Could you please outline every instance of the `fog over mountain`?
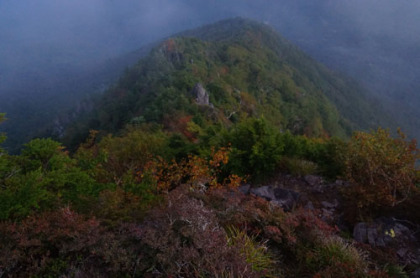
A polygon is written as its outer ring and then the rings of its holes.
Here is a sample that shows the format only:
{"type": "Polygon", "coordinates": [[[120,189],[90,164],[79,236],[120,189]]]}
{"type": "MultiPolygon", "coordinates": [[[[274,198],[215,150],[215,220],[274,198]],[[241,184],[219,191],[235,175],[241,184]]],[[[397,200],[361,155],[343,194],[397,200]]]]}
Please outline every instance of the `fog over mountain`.
{"type": "Polygon", "coordinates": [[[417,78],[420,74],[420,19],[420,1],[370,0],[275,0],[252,1],[248,0],[219,1],[215,0],[120,0],[62,0],[58,1],[44,0],[1,0],[0,5],[0,112],[7,112],[9,122],[0,127],[8,133],[9,141],[21,136],[13,131],[13,126],[27,129],[25,125],[37,126],[48,119],[52,120],[56,114],[90,93],[81,85],[82,79],[104,65],[103,62],[137,49],[142,46],[177,32],[226,18],[238,16],[251,18],[271,25],[292,42],[297,44],[315,58],[335,69],[349,74],[372,90],[373,94],[382,98],[385,106],[390,107],[394,116],[410,135],[420,137],[420,113],[417,108],[420,104],[420,82],[417,78]],[[44,118],[34,120],[27,116],[32,113],[43,114],[44,118]]]}

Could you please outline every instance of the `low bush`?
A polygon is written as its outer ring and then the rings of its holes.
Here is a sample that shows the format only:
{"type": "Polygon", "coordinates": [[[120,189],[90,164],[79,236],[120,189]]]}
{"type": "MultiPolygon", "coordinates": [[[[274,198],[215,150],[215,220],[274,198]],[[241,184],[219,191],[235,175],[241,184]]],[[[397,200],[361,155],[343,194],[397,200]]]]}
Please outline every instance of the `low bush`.
{"type": "Polygon", "coordinates": [[[318,168],[319,168],[317,164],[311,161],[306,160],[298,158],[294,158],[286,157],[284,159],[283,157],[281,164],[284,171],[289,173],[295,176],[303,176],[312,174],[317,174],[318,172],[318,168]]]}
{"type": "Polygon", "coordinates": [[[135,269],[138,251],[135,244],[137,236],[135,227],[128,225],[123,225],[112,231],[104,229],[98,220],[80,215],[68,208],[64,208],[54,212],[46,212],[39,215],[30,217],[19,223],[2,222],[0,226],[0,273],[6,277],[59,277],[63,276],[70,277],[113,277],[120,276],[125,273],[132,273],[135,269]]]}
{"type": "Polygon", "coordinates": [[[305,264],[315,273],[314,277],[328,277],[335,278],[346,277],[350,278],[355,277],[366,277],[366,275],[368,264],[362,253],[353,246],[336,236],[330,236],[332,237],[319,238],[313,247],[304,254],[303,259],[305,264]]]}
{"type": "Polygon", "coordinates": [[[241,254],[245,255],[246,262],[250,264],[253,271],[260,273],[266,277],[278,277],[279,271],[274,269],[274,261],[273,257],[269,252],[265,242],[259,243],[257,240],[256,236],[250,236],[243,230],[233,227],[227,229],[228,235],[228,244],[239,248],[241,254]]]}
{"type": "Polygon", "coordinates": [[[154,209],[141,228],[142,238],[141,242],[142,254],[138,270],[145,276],[152,273],[154,277],[260,277],[264,277],[264,270],[258,268],[254,269],[247,259],[243,244],[248,243],[237,237],[233,245],[222,226],[219,225],[215,212],[206,206],[199,200],[187,196],[189,191],[188,187],[181,187],[170,192],[167,204],[158,209],[154,209]]]}
{"type": "Polygon", "coordinates": [[[420,153],[415,141],[407,141],[404,134],[400,130],[398,138],[393,138],[387,130],[379,129],[375,132],[369,133],[357,132],[352,138],[349,144],[349,150],[346,157],[346,177],[352,184],[345,193],[348,198],[349,202],[353,202],[355,207],[359,210],[359,215],[365,215],[373,211],[386,207],[393,207],[407,200],[415,189],[416,171],[416,162],[420,157],[420,153]]]}
{"type": "Polygon", "coordinates": [[[279,163],[284,146],[280,140],[280,132],[267,121],[263,118],[257,119],[250,118],[232,128],[226,137],[227,143],[231,143],[232,150],[230,163],[228,165],[230,171],[241,176],[250,175],[253,180],[261,181],[272,175],[279,163]]]}

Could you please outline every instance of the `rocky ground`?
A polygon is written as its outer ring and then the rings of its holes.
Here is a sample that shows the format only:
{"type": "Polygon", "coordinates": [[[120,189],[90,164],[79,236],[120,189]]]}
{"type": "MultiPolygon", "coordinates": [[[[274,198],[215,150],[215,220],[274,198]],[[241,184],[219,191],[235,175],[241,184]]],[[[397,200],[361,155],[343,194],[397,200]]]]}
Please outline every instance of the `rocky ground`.
{"type": "MultiPolygon", "coordinates": [[[[282,207],[285,211],[289,211],[297,207],[303,207],[309,210],[317,211],[322,219],[333,226],[337,226],[340,230],[340,234],[350,240],[355,244],[371,251],[380,250],[397,259],[398,264],[409,269],[412,273],[410,277],[420,277],[420,222],[410,217],[410,220],[401,218],[401,212],[397,217],[385,212],[383,216],[373,219],[362,221],[348,221],[346,213],[346,205],[341,193],[341,189],[349,185],[346,181],[338,180],[330,183],[319,176],[309,175],[302,177],[297,177],[281,174],[274,178],[269,182],[265,184],[257,186],[252,186],[249,184],[242,185],[239,189],[243,194],[252,194],[263,198],[274,204],[282,207]]],[[[420,220],[420,216],[416,219],[420,220]]]]}

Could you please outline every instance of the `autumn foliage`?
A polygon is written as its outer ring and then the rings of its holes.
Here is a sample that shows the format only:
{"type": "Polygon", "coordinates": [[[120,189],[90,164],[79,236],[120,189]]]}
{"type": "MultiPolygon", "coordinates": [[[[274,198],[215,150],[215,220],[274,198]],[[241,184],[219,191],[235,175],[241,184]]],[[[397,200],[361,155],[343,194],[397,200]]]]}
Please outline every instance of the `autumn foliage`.
{"type": "MultiPolygon", "coordinates": [[[[380,129],[372,134],[357,133],[348,143],[337,139],[316,139],[284,133],[274,129],[261,120],[248,120],[220,137],[228,140],[231,144],[200,142],[201,136],[192,142],[183,134],[175,136],[153,126],[128,128],[122,136],[102,136],[93,130],[90,137],[73,156],[67,152],[61,144],[50,139],[37,139],[28,143],[20,156],[10,156],[2,151],[0,158],[0,276],[9,277],[35,276],[40,277],[325,277],[387,277],[386,270],[366,257],[350,240],[339,237],[339,229],[321,218],[322,210],[297,207],[286,213],[281,207],[255,196],[243,194],[237,189],[247,177],[263,177],[285,169],[289,173],[301,175],[320,170],[331,172],[331,178],[343,173],[351,183],[343,190],[348,202],[361,213],[374,209],[396,206],[407,199],[412,202],[419,174],[415,164],[419,156],[415,142],[407,142],[402,132],[398,138],[392,138],[388,132],[380,129]],[[170,145],[182,142],[180,149],[186,150],[194,143],[196,153],[176,152],[170,145]],[[296,161],[296,165],[282,168],[281,161],[296,161]],[[303,170],[303,161],[313,166],[303,170]]],[[[383,265],[391,261],[384,259],[383,265]]]]}
{"type": "Polygon", "coordinates": [[[405,136],[400,130],[397,138],[392,138],[388,130],[379,129],[369,134],[360,132],[356,133],[350,141],[346,159],[346,176],[352,185],[347,192],[348,198],[355,202],[358,209],[365,212],[370,209],[393,206],[405,201],[415,189],[416,175],[416,162],[420,157],[420,153],[415,140],[407,141],[405,136]]]}
{"type": "Polygon", "coordinates": [[[213,148],[209,159],[202,158],[198,156],[190,155],[185,159],[178,162],[174,160],[168,162],[159,157],[148,162],[143,169],[139,170],[136,174],[136,179],[140,182],[145,180],[154,183],[158,192],[165,192],[176,187],[181,184],[187,184],[194,188],[204,189],[208,188],[216,188],[222,186],[236,187],[239,186],[243,179],[236,175],[232,174],[224,178],[221,176],[222,172],[222,167],[228,163],[230,148],[221,148],[217,150],[213,148]]]}
{"type": "Polygon", "coordinates": [[[123,273],[131,272],[134,268],[133,262],[136,258],[135,248],[132,244],[136,238],[136,231],[131,225],[123,225],[112,231],[108,231],[101,225],[99,220],[81,215],[67,207],[53,212],[47,212],[26,219],[20,223],[0,223],[0,242],[2,247],[0,251],[0,272],[8,277],[26,277],[34,275],[46,277],[70,276],[87,277],[102,277],[117,276],[123,273]]]}

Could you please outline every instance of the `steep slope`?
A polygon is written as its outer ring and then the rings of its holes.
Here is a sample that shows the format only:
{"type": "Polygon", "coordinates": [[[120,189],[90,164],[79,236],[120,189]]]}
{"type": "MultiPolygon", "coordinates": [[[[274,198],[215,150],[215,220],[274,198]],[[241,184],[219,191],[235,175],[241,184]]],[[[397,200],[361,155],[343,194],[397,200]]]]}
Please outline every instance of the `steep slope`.
{"type": "Polygon", "coordinates": [[[419,63],[420,59],[418,48],[420,41],[417,22],[420,8],[417,2],[409,1],[333,1],[317,0],[311,1],[297,0],[289,2],[282,10],[288,12],[269,21],[285,36],[318,60],[324,63],[329,67],[343,72],[357,80],[370,91],[372,95],[380,99],[384,106],[403,129],[412,137],[420,138],[420,101],[418,77],[420,73],[419,63]]]}
{"type": "Polygon", "coordinates": [[[31,49],[33,56],[40,58],[35,63],[26,65],[17,64],[16,67],[27,69],[24,75],[17,69],[12,76],[2,75],[0,82],[0,111],[6,113],[7,120],[0,127],[0,131],[6,133],[8,137],[3,146],[11,153],[17,153],[23,144],[38,135],[54,121],[64,111],[72,109],[72,113],[78,114],[83,109],[84,103],[83,99],[88,99],[101,93],[112,84],[116,82],[121,73],[126,67],[131,66],[139,59],[149,52],[152,46],[146,45],[136,51],[105,60],[85,62],[75,59],[71,62],[45,58],[46,50],[31,49]],[[77,60],[80,64],[73,64],[77,60]]]}
{"type": "Polygon", "coordinates": [[[355,129],[367,129],[380,125],[389,126],[389,121],[378,116],[384,114],[374,102],[367,100],[361,87],[351,81],[332,72],[312,59],[278,34],[271,27],[248,20],[236,18],[182,33],[164,41],[124,74],[116,85],[109,89],[101,99],[94,104],[94,110],[67,130],[63,140],[71,145],[76,143],[87,134],[89,129],[96,129],[114,133],[129,123],[157,122],[170,129],[183,117],[192,117],[195,124],[202,127],[217,122],[226,125],[251,117],[263,116],[283,130],[288,129],[295,133],[313,136],[328,135],[347,136],[355,129]],[[202,84],[209,96],[210,105],[197,105],[192,89],[198,84],[202,84]]]}
{"type": "Polygon", "coordinates": [[[295,45],[283,37],[279,35],[277,29],[242,18],[236,18],[236,19],[221,21],[215,24],[184,32],[179,34],[181,36],[190,36],[199,38],[205,40],[228,41],[239,34],[243,35],[252,30],[259,32],[266,46],[272,50],[284,60],[284,62],[295,68],[310,82],[318,89],[320,89],[337,107],[341,115],[353,122],[355,128],[364,129],[371,128],[379,124],[385,126],[392,126],[396,124],[388,115],[382,106],[382,102],[372,97],[370,92],[355,80],[347,76],[331,70],[315,60],[295,45]]]}

